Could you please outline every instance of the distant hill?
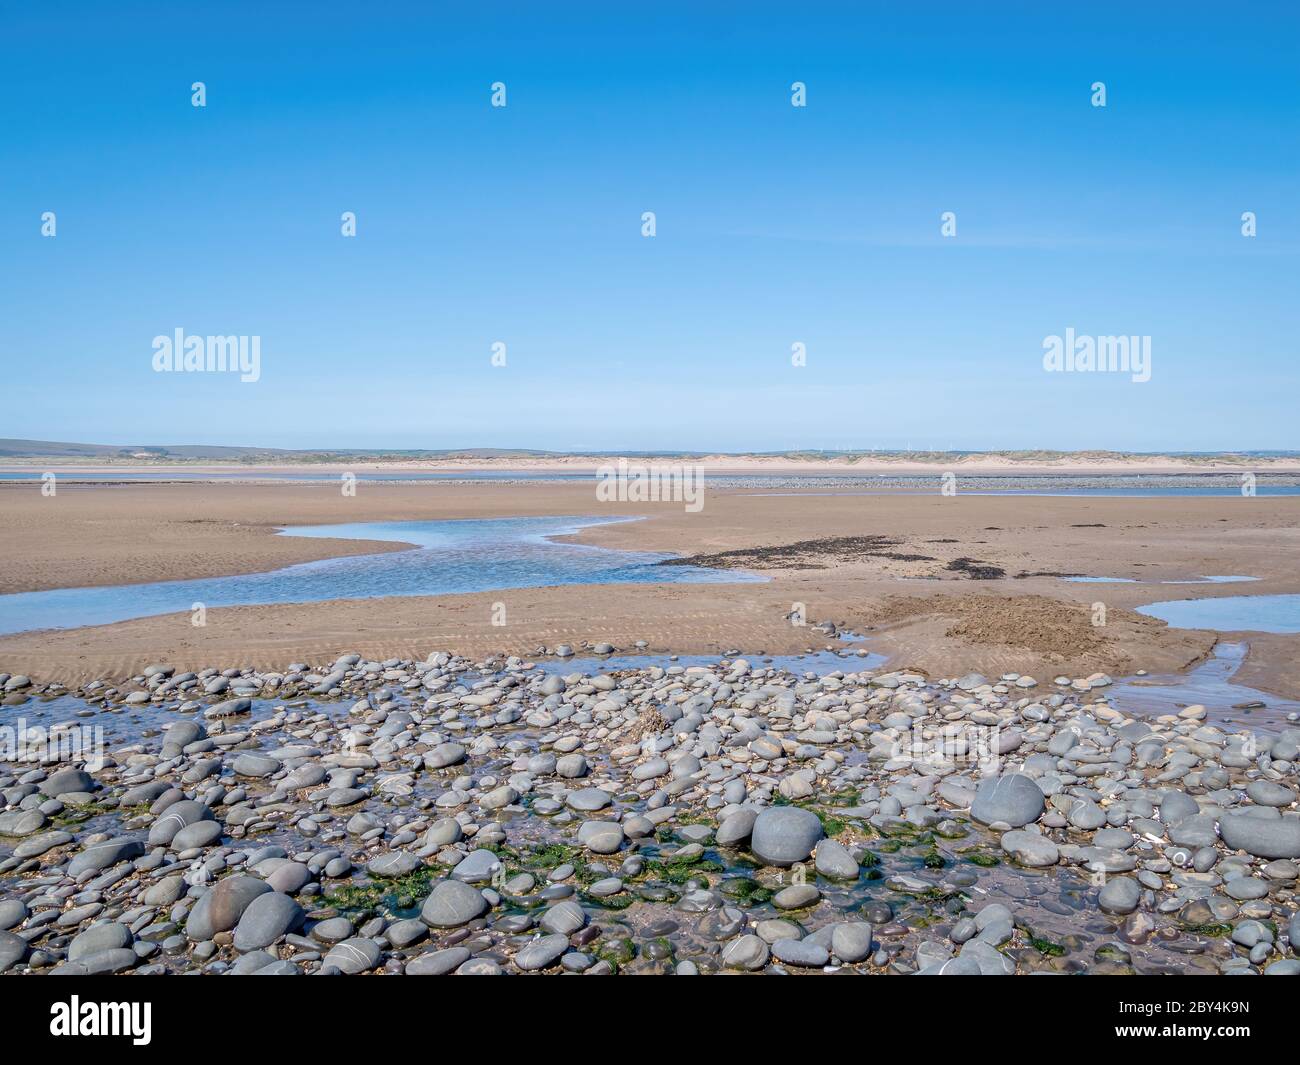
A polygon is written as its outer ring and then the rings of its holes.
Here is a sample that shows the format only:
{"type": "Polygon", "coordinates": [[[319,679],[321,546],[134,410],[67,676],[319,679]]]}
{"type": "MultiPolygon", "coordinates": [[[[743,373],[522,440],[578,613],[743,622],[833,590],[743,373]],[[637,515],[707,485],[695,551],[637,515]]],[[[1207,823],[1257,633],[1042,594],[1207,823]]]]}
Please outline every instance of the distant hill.
{"type": "Polygon", "coordinates": [[[243,465],[270,464],[297,465],[351,462],[393,463],[479,461],[499,463],[511,460],[566,463],[578,459],[606,459],[612,457],[723,461],[728,459],[801,464],[831,464],[839,468],[876,465],[990,462],[1014,466],[1070,464],[1139,465],[1161,460],[1188,467],[1300,458],[1300,450],[1256,450],[1236,452],[1178,452],[1144,453],[1095,450],[1066,451],[1048,450],[957,451],[877,450],[794,450],[778,452],[654,451],[607,451],[563,452],[519,448],[395,449],[372,448],[290,449],[249,446],[190,445],[110,445],[0,438],[0,461],[42,461],[113,465],[121,463],[172,465],[224,463],[243,465]]]}
{"type": "Polygon", "coordinates": [[[251,463],[264,462],[329,462],[341,458],[366,458],[380,461],[386,458],[397,460],[460,457],[478,458],[543,457],[554,453],[539,450],[521,449],[478,448],[435,450],[409,449],[306,449],[302,450],[247,446],[193,445],[105,445],[17,439],[0,439],[0,458],[62,458],[66,459],[192,462],[206,461],[251,463]]]}

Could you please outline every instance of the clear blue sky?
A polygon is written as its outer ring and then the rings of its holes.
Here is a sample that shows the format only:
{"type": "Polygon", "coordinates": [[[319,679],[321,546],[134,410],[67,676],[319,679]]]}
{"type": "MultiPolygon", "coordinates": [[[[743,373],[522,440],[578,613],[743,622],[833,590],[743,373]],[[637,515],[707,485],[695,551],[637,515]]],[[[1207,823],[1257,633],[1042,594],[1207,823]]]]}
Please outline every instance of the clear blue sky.
{"type": "Polygon", "coordinates": [[[0,346],[5,383],[0,435],[116,443],[755,450],[815,447],[1295,448],[1300,318],[1300,19],[1293,4],[713,4],[435,4],[106,4],[5,2],[0,49],[0,346]],[[260,381],[152,372],[152,337],[182,328],[191,334],[257,334],[263,339],[260,381]],[[1065,331],[1152,336],[1153,380],[1042,371],[1043,337],[1065,331]],[[1240,236],[1241,212],[1257,212],[1259,236],[1240,236]],[[357,238],[339,235],[341,212],[357,212],[357,238]],[[957,213],[957,238],[940,237],[941,212],[957,213]],[[508,107],[490,107],[490,84],[507,83],[508,107]],[[641,212],[657,212],[658,236],[641,237],[641,212]],[[794,80],[807,83],[807,108],[789,106],[794,80]],[[207,83],[207,108],[191,107],[191,82],[207,83]],[[1106,82],[1107,108],[1090,106],[1091,83],[1106,82]],[[57,237],[40,236],[43,211],[57,212],[57,237]],[[789,365],[793,342],[807,344],[808,366],[789,365]],[[507,343],[507,367],[489,365],[496,340],[507,343]]]}

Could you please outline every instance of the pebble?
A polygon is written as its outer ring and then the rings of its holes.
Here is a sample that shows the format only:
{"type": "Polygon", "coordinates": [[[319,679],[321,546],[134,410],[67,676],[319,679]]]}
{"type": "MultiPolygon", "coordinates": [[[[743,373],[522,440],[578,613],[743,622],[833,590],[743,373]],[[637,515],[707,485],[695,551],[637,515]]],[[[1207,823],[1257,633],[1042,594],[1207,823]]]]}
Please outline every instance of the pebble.
{"type": "Polygon", "coordinates": [[[1140,885],[1134,879],[1122,876],[1110,878],[1100,892],[1098,898],[1099,907],[1105,912],[1115,914],[1129,914],[1137,908],[1141,895],[1140,885]]]}
{"type": "Polygon", "coordinates": [[[798,807],[787,806],[765,809],[759,813],[754,823],[751,838],[751,850],[757,858],[769,865],[787,867],[807,859],[823,836],[822,825],[815,813],[798,807]]]}
{"type": "Polygon", "coordinates": [[[1012,773],[985,780],[980,784],[970,808],[971,815],[976,821],[988,825],[1004,824],[1012,828],[1018,828],[1037,820],[1044,810],[1045,798],[1037,783],[1030,777],[1022,773],[1012,773]]]}
{"type": "Polygon", "coordinates": [[[458,927],[468,923],[485,912],[488,906],[481,892],[475,888],[455,880],[444,880],[435,885],[422,907],[420,917],[429,926],[440,928],[458,927]]]}
{"type": "Polygon", "coordinates": [[[825,947],[804,940],[788,939],[780,939],[771,945],[771,953],[777,960],[790,965],[807,968],[821,968],[829,962],[829,954],[825,947]]]}
{"type": "MultiPolygon", "coordinates": [[[[637,671],[542,673],[507,655],[479,663],[438,652],[425,661],[371,662],[356,654],[271,677],[248,670],[154,671],[106,694],[71,693],[107,710],[111,743],[104,767],[0,768],[0,830],[11,836],[0,862],[0,969],[66,972],[397,973],[681,973],[837,968],[944,975],[1041,971],[1211,971],[1287,973],[1294,969],[1300,820],[1295,807],[1300,728],[1257,737],[1260,755],[1205,711],[1136,718],[1119,695],[1094,703],[1107,677],[1068,678],[1049,693],[1017,674],[947,680],[866,670],[849,657],[835,674],[791,674],[738,658],[707,667],[666,664],[637,671]],[[942,766],[897,756],[900,738],[958,736],[966,726],[997,727],[998,776],[949,752],[942,766]],[[1061,957],[1033,948],[1031,935],[1061,946],[1061,957]],[[1192,930],[1227,924],[1230,936],[1192,930]]],[[[29,683],[23,697],[49,694],[29,683]]]]}
{"type": "Polygon", "coordinates": [[[555,933],[537,938],[521,949],[514,957],[513,962],[521,971],[530,972],[548,968],[557,963],[569,946],[567,934],[555,933]]]}
{"type": "Polygon", "coordinates": [[[353,975],[365,972],[376,967],[382,956],[381,948],[372,940],[358,937],[335,944],[326,955],[323,961],[324,966],[332,966],[345,974],[353,975]]]}
{"type": "Polygon", "coordinates": [[[1000,847],[1022,865],[1033,868],[1045,867],[1055,865],[1060,857],[1056,844],[1039,833],[1020,830],[1013,830],[1004,833],[1000,840],[1000,847]]]}

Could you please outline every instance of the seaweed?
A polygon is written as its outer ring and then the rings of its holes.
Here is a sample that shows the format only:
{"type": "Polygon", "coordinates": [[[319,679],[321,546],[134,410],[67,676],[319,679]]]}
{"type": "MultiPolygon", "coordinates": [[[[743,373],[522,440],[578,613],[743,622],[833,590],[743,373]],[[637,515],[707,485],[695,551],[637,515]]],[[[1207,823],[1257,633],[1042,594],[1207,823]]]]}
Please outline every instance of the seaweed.
{"type": "Polygon", "coordinates": [[[736,900],[744,905],[758,905],[768,902],[774,895],[773,891],[752,878],[742,877],[735,877],[724,880],[718,889],[725,896],[736,900]]]}
{"type": "Polygon", "coordinates": [[[1058,957],[1062,956],[1067,952],[1064,946],[1036,936],[1029,935],[1029,944],[1042,955],[1052,957],[1058,957]]]}

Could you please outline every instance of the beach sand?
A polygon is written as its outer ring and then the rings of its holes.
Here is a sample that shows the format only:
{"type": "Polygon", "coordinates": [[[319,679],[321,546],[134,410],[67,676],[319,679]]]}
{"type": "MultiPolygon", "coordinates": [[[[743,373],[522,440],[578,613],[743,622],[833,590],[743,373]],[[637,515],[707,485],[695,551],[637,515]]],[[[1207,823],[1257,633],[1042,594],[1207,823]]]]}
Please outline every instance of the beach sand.
{"type": "MultiPolygon", "coordinates": [[[[669,551],[766,575],[767,583],[574,586],[430,597],[210,609],[202,629],[183,613],[91,628],[0,637],[0,670],[67,682],[130,677],[150,662],[164,661],[183,669],[238,663],[270,669],[356,650],[372,658],[422,657],[439,648],[477,657],[496,650],[532,655],[539,647],[607,641],[623,649],[642,639],[651,649],[675,652],[787,653],[836,644],[821,633],[792,626],[785,616],[801,602],[809,624],[828,619],[871,637],[865,647],[934,676],[1021,671],[1039,678],[1182,670],[1210,653],[1215,634],[1173,628],[1130,611],[1152,601],[1198,596],[1300,592],[1300,497],[1132,498],[888,494],[856,497],[709,488],[702,511],[687,514],[681,503],[598,503],[591,482],[484,484],[361,484],[350,498],[335,485],[207,483],[61,485],[52,499],[31,485],[0,484],[0,593],[257,572],[330,556],[404,549],[393,543],[285,537],[274,531],[282,525],[543,515],[641,516],[648,520],[588,528],[576,537],[582,542],[628,549],[669,551]],[[1262,578],[1250,584],[1160,585],[1210,574],[1244,574],[1262,578]],[[1074,584],[1051,575],[1062,573],[1137,578],[1142,584],[1074,584]],[[491,625],[493,604],[505,603],[507,625],[491,625]],[[1092,624],[1096,603],[1106,606],[1105,625],[1092,624]],[[1005,572],[1000,579],[972,579],[995,570],[1005,572]]],[[[1288,697],[1300,697],[1300,636],[1255,636],[1239,681],[1288,697]]]]}

